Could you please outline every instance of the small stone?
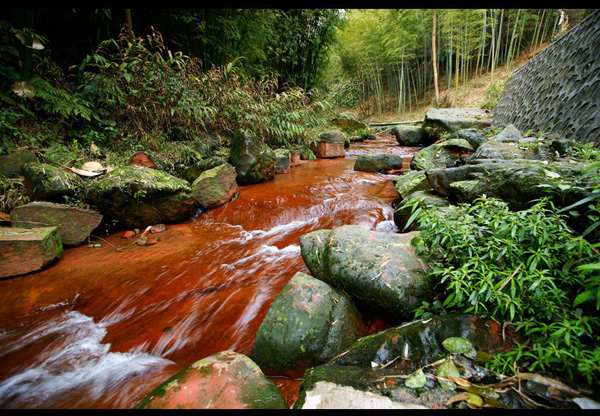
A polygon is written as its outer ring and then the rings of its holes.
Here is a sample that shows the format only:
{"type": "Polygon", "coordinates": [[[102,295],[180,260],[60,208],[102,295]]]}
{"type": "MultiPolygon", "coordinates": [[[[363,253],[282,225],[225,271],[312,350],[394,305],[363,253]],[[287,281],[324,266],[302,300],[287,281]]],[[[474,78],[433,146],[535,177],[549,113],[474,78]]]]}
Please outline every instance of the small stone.
{"type": "Polygon", "coordinates": [[[134,230],[135,235],[139,235],[141,232],[141,230],[137,228],[135,229],[134,230]]]}
{"type": "Polygon", "coordinates": [[[148,238],[146,237],[141,237],[137,242],[138,245],[143,246],[148,244],[148,238]]]}
{"type": "MultiPolygon", "coordinates": [[[[153,245],[157,244],[160,239],[157,237],[151,237],[147,239],[147,244],[145,245],[153,245]]],[[[145,236],[144,238],[146,238],[145,236]]]]}
{"type": "Polygon", "coordinates": [[[157,224],[151,227],[150,233],[161,233],[165,231],[166,230],[166,226],[163,224],[157,224]]]}
{"type": "Polygon", "coordinates": [[[123,239],[130,239],[134,237],[135,237],[136,233],[133,231],[129,230],[125,232],[124,233],[122,236],[123,239]]]}

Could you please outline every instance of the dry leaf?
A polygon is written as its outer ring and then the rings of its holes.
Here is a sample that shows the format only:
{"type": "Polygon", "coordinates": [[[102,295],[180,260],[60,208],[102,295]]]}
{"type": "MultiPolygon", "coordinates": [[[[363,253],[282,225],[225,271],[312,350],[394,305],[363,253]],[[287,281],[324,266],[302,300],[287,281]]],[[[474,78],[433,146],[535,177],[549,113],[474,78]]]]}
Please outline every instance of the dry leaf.
{"type": "Polygon", "coordinates": [[[454,382],[459,386],[466,387],[470,387],[471,385],[471,383],[467,380],[463,378],[448,376],[447,377],[448,379],[454,382]]]}
{"type": "Polygon", "coordinates": [[[100,175],[102,174],[99,172],[92,172],[85,170],[77,169],[79,168],[70,167],[68,169],[81,176],[92,177],[94,177],[100,175]]]}
{"type": "Polygon", "coordinates": [[[449,404],[455,403],[460,401],[464,401],[468,400],[470,396],[469,393],[465,392],[463,392],[453,396],[446,402],[446,406],[451,405],[449,404]]]}
{"type": "Polygon", "coordinates": [[[90,161],[92,162],[86,162],[82,165],[81,169],[87,171],[93,172],[97,172],[104,171],[105,169],[100,163],[95,161],[90,161]]]}

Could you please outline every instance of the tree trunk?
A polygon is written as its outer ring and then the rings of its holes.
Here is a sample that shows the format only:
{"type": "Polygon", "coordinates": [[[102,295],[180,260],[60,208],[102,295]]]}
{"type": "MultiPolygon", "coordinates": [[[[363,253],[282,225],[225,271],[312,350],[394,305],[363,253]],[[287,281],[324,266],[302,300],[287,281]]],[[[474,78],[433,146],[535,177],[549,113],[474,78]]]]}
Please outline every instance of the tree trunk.
{"type": "Polygon", "coordinates": [[[436,11],[437,10],[433,9],[433,15],[432,46],[432,52],[433,70],[434,76],[435,98],[435,106],[437,107],[439,102],[439,98],[438,75],[437,60],[436,38],[437,40],[436,31],[436,11]]]}
{"type": "Polygon", "coordinates": [[[125,9],[125,24],[127,28],[128,36],[133,39],[134,35],[132,23],[131,10],[132,9],[125,9]]]}

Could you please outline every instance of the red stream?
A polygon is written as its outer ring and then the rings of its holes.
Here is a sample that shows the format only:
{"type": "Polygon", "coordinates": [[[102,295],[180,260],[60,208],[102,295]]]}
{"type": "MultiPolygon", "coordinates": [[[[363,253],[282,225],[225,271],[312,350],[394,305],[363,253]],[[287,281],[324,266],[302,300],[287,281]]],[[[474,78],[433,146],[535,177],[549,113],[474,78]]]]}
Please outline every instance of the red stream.
{"type": "MultiPolygon", "coordinates": [[[[196,361],[223,350],[230,350],[249,355],[258,329],[269,307],[282,288],[297,271],[309,273],[300,256],[299,237],[314,230],[352,224],[375,230],[382,221],[389,226],[393,215],[392,203],[398,198],[391,181],[396,175],[365,173],[352,170],[358,153],[392,153],[405,155],[405,169],[417,148],[399,147],[392,135],[350,146],[345,158],[306,162],[269,182],[241,187],[239,197],[225,206],[205,212],[183,224],[169,225],[155,246],[133,246],[123,251],[114,249],[132,243],[121,238],[122,232],[106,237],[101,248],[91,248],[86,244],[65,250],[61,260],[43,271],[0,281],[0,408],[131,408],[160,383],[196,361]]],[[[291,406],[297,397],[299,381],[272,378],[291,406]]],[[[380,319],[370,332],[386,327],[380,319]]]]}

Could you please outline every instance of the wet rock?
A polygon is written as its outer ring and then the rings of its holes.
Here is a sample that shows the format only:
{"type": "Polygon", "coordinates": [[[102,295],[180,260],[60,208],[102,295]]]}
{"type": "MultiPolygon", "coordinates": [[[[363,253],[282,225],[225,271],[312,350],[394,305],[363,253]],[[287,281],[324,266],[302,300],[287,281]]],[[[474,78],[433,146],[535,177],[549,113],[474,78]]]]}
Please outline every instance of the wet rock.
{"type": "Polygon", "coordinates": [[[327,131],[320,134],[317,144],[311,144],[310,148],[317,158],[330,158],[345,157],[345,150],[344,145],[346,141],[344,134],[335,130],[327,131]]]}
{"type": "Polygon", "coordinates": [[[237,174],[237,182],[240,186],[262,182],[273,179],[275,172],[275,161],[276,157],[274,152],[258,138],[252,136],[247,132],[239,130],[234,136],[231,142],[230,156],[228,162],[235,167],[237,174]]]}
{"type": "Polygon", "coordinates": [[[62,256],[63,248],[58,231],[57,227],[50,227],[30,228],[0,227],[0,278],[15,276],[37,271],[43,268],[56,259],[62,256]]]}
{"type": "Polygon", "coordinates": [[[161,171],[134,166],[127,166],[118,168],[100,177],[89,185],[87,197],[105,215],[122,221],[124,225],[133,228],[144,228],[149,224],[165,223],[165,224],[181,222],[189,218],[196,210],[197,202],[187,182],[161,171]]]}
{"type": "Polygon", "coordinates": [[[399,145],[404,146],[428,146],[434,142],[425,131],[422,127],[418,126],[396,126],[392,128],[391,132],[396,138],[399,145]]]}
{"type": "Polygon", "coordinates": [[[161,233],[167,230],[165,224],[155,224],[157,225],[153,225],[150,230],[150,233],[154,234],[155,233],[161,233]]]}
{"type": "Polygon", "coordinates": [[[432,186],[440,195],[448,195],[454,202],[473,202],[480,194],[485,194],[489,197],[495,197],[506,201],[511,209],[516,210],[526,209],[532,201],[545,196],[551,196],[557,205],[569,205],[588,196],[590,192],[585,189],[591,189],[599,180],[592,177],[582,178],[584,171],[591,165],[587,163],[546,162],[531,160],[516,160],[514,161],[491,161],[473,165],[467,165],[456,168],[427,171],[427,175],[432,186]],[[562,191],[560,196],[547,192],[558,184],[570,186],[562,191]],[[457,192],[459,185],[454,184],[460,181],[466,181],[462,184],[462,188],[457,192]]]}
{"type": "Polygon", "coordinates": [[[359,142],[369,138],[370,134],[370,130],[367,124],[348,114],[341,114],[332,119],[331,123],[338,129],[342,131],[346,137],[350,142],[359,142]]]}
{"type": "Polygon", "coordinates": [[[522,136],[518,129],[512,124],[507,125],[500,133],[491,139],[502,142],[516,142],[523,137],[522,136]]]}
{"type": "Polygon", "coordinates": [[[125,231],[122,236],[123,239],[130,239],[136,236],[136,233],[134,231],[128,230],[129,231],[125,231]]]}
{"type": "Polygon", "coordinates": [[[468,141],[475,150],[489,139],[478,129],[476,128],[471,128],[469,129],[462,129],[457,132],[457,137],[468,141]]]}
{"type": "Polygon", "coordinates": [[[7,155],[0,156],[0,177],[9,177],[21,174],[21,167],[27,163],[38,162],[36,155],[31,151],[25,148],[21,148],[7,155]]]}
{"type": "Polygon", "coordinates": [[[420,151],[414,155],[410,165],[412,170],[425,170],[438,168],[451,167],[455,166],[457,162],[470,154],[473,150],[469,142],[463,139],[451,139],[430,146],[420,151]]]}
{"type": "Polygon", "coordinates": [[[403,165],[402,155],[392,154],[385,154],[362,154],[358,155],[354,165],[354,170],[358,171],[371,172],[387,171],[394,169],[401,169],[403,165]]]}
{"type": "Polygon", "coordinates": [[[282,374],[294,377],[301,377],[305,369],[325,362],[353,344],[363,332],[363,325],[360,314],[348,296],[321,281],[299,271],[281,291],[268,311],[257,333],[256,340],[250,357],[267,374],[282,374]]]}
{"type": "Polygon", "coordinates": [[[45,200],[49,201],[62,202],[65,196],[70,197],[74,196],[78,188],[82,183],[80,179],[76,174],[69,170],[51,165],[38,163],[28,163],[22,166],[22,171],[29,196],[35,200],[45,200]]]}
{"type": "Polygon", "coordinates": [[[425,171],[409,170],[394,180],[395,184],[395,189],[401,197],[401,198],[405,198],[411,194],[418,191],[424,191],[432,189],[427,177],[425,171]]]}
{"type": "Polygon", "coordinates": [[[132,157],[129,163],[129,166],[133,166],[146,167],[154,169],[156,169],[156,166],[147,154],[143,152],[139,152],[132,156],[132,157]]]}
{"type": "MultiPolygon", "coordinates": [[[[503,340],[501,327],[496,322],[472,315],[442,315],[423,321],[414,321],[362,338],[347,350],[325,364],[314,367],[306,371],[300,389],[299,397],[294,407],[302,409],[318,383],[327,382],[342,386],[349,386],[356,390],[378,394],[383,394],[395,402],[438,408],[466,408],[465,404],[458,403],[447,406],[447,402],[456,392],[445,390],[434,377],[438,372],[441,365],[454,366],[461,377],[473,383],[494,382],[499,380],[495,375],[460,353],[450,353],[442,346],[447,339],[460,337],[467,339],[476,350],[492,353],[504,352],[513,347],[512,342],[503,340]],[[408,380],[413,379],[420,370],[425,377],[425,382],[414,383],[408,380]]],[[[528,407],[511,396],[494,397],[506,407],[528,407]]],[[[508,339],[515,334],[506,334],[508,339]]]]}
{"type": "Polygon", "coordinates": [[[201,173],[205,171],[216,167],[222,165],[227,162],[227,157],[213,156],[205,159],[201,159],[192,165],[184,169],[180,176],[191,184],[199,177],[201,173]]]}
{"type": "Polygon", "coordinates": [[[239,191],[236,179],[237,174],[235,168],[227,163],[223,165],[210,169],[201,173],[199,177],[195,180],[191,186],[194,196],[200,205],[206,209],[212,209],[223,205],[230,201],[239,191]]]}
{"type": "Polygon", "coordinates": [[[275,173],[287,173],[290,171],[291,161],[291,155],[289,150],[285,149],[276,149],[275,152],[276,159],[275,162],[275,173]]]}
{"type": "Polygon", "coordinates": [[[26,228],[49,227],[54,226],[58,227],[60,238],[64,245],[75,246],[83,242],[100,223],[103,217],[101,214],[91,210],[54,203],[45,202],[34,202],[14,208],[10,215],[11,221],[13,227],[26,228]]]}
{"type": "Polygon", "coordinates": [[[381,394],[376,394],[372,392],[367,392],[325,381],[319,381],[312,386],[312,389],[305,392],[306,396],[301,409],[404,409],[427,409],[428,407],[420,405],[402,403],[391,399],[381,394]]]}
{"type": "Polygon", "coordinates": [[[302,156],[302,151],[299,149],[290,149],[290,167],[294,167],[300,165],[300,161],[302,160],[301,154],[302,156]]]}
{"type": "Polygon", "coordinates": [[[437,139],[441,138],[443,133],[452,133],[462,129],[466,129],[475,127],[481,129],[491,126],[492,123],[490,111],[476,108],[447,108],[441,109],[431,108],[427,110],[423,124],[423,129],[431,136],[437,139]]]}
{"type": "Polygon", "coordinates": [[[440,196],[433,191],[429,190],[430,191],[418,191],[411,194],[402,200],[397,208],[394,212],[394,221],[401,232],[416,231],[420,229],[417,221],[428,209],[437,209],[449,206],[449,203],[446,198],[440,196]],[[417,199],[420,200],[419,205],[421,212],[411,223],[406,230],[405,227],[413,212],[412,208],[409,207],[401,208],[404,204],[409,203],[417,199]]]}
{"type": "Polygon", "coordinates": [[[398,234],[379,233],[351,225],[336,228],[332,230],[320,230],[303,235],[300,239],[301,253],[303,259],[313,276],[359,299],[385,314],[391,321],[404,319],[411,315],[410,311],[419,306],[423,300],[429,300],[431,283],[426,274],[426,263],[418,256],[410,243],[416,233],[398,234]]]}
{"type": "Polygon", "coordinates": [[[287,405],[274,384],[267,379],[255,363],[243,355],[230,351],[224,351],[210,356],[194,363],[156,388],[134,408],[141,409],[286,409],[287,405]]]}

